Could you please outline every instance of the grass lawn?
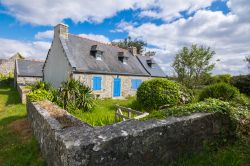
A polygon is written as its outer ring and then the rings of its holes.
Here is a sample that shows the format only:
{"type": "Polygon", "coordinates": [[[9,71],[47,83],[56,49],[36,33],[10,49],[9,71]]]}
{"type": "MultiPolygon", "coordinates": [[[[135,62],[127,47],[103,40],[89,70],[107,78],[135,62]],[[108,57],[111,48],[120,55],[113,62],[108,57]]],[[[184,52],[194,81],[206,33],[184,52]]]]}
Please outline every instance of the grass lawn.
{"type": "Polygon", "coordinates": [[[239,140],[233,144],[228,145],[216,150],[212,148],[205,150],[199,154],[194,155],[190,157],[183,157],[179,159],[179,160],[172,163],[171,166],[249,166],[250,164],[250,140],[239,140]]]}
{"type": "Polygon", "coordinates": [[[125,107],[135,108],[134,104],[135,98],[136,97],[130,97],[124,100],[114,99],[100,99],[96,100],[96,105],[93,111],[91,112],[80,112],[82,111],[71,112],[73,115],[86,122],[94,126],[102,126],[115,123],[114,122],[115,114],[115,109],[116,111],[115,105],[117,104],[121,106],[127,106],[125,107]]]}
{"type": "Polygon", "coordinates": [[[45,165],[45,163],[42,159],[40,153],[38,144],[32,136],[32,132],[29,126],[29,124],[26,118],[26,110],[25,105],[21,104],[18,95],[17,91],[13,88],[6,86],[1,85],[0,88],[0,165],[3,166],[36,166],[45,165]]]}

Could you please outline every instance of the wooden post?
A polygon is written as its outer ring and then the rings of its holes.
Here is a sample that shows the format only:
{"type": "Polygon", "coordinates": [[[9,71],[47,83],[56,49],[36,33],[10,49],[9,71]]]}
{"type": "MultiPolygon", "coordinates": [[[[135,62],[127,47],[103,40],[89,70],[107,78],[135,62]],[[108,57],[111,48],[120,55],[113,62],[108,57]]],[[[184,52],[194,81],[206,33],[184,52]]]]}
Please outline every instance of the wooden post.
{"type": "Polygon", "coordinates": [[[131,118],[131,112],[129,110],[128,114],[128,117],[131,118]]]}
{"type": "Polygon", "coordinates": [[[115,117],[115,122],[118,122],[120,118],[124,121],[128,119],[137,119],[137,120],[145,117],[149,115],[150,114],[145,112],[145,113],[138,111],[134,110],[130,108],[123,107],[118,105],[114,105],[116,106],[115,117]],[[133,117],[132,118],[132,114],[136,114],[138,116],[133,117]],[[124,115],[123,111],[127,112],[124,115]]]}
{"type": "Polygon", "coordinates": [[[117,108],[115,111],[115,124],[117,121],[117,108]]]}

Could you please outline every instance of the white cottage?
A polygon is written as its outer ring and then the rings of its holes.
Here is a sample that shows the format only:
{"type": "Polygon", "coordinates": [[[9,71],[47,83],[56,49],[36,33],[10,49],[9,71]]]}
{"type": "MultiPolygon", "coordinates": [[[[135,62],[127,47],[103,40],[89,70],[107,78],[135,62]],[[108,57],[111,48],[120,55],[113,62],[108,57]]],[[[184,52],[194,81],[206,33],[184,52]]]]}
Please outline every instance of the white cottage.
{"type": "Polygon", "coordinates": [[[114,46],[74,35],[68,33],[68,26],[63,24],[58,24],[54,29],[54,38],[43,68],[44,81],[50,83],[55,87],[59,87],[61,83],[71,78],[77,79],[91,87],[95,95],[102,98],[109,98],[124,97],[135,94],[138,87],[142,81],[155,77],[165,77],[166,75],[150,56],[137,55],[135,47],[129,51],[115,46],[114,46]]]}

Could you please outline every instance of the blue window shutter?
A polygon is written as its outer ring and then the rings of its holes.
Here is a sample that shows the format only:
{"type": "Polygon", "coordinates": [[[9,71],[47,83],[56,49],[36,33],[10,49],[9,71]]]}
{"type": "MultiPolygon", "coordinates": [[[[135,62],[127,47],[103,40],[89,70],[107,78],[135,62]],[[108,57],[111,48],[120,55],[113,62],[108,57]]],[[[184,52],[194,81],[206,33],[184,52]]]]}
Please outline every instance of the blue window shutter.
{"type": "Polygon", "coordinates": [[[96,76],[92,78],[93,82],[93,88],[92,86],[93,90],[101,90],[101,82],[102,78],[100,77],[96,77],[96,76]]]}
{"type": "Polygon", "coordinates": [[[135,79],[131,80],[132,87],[131,88],[135,90],[139,87],[142,81],[138,79],[135,79]]]}
{"type": "Polygon", "coordinates": [[[101,77],[97,77],[97,90],[101,90],[101,79],[102,81],[101,77]]]}
{"type": "Polygon", "coordinates": [[[132,85],[132,89],[136,89],[136,80],[131,80],[132,85]]]}
{"type": "Polygon", "coordinates": [[[142,81],[141,80],[137,80],[137,88],[141,85],[142,81]]]}

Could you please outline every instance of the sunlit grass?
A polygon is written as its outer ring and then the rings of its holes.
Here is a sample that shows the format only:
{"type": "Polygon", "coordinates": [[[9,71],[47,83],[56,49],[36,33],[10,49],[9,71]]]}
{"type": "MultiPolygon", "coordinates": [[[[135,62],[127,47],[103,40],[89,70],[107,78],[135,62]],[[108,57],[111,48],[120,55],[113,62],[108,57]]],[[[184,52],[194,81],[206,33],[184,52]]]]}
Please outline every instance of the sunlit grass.
{"type": "Polygon", "coordinates": [[[31,166],[45,165],[45,162],[41,158],[38,144],[32,136],[25,138],[25,143],[22,137],[15,132],[13,128],[10,127],[15,121],[21,119],[25,118],[27,114],[25,105],[20,104],[20,100],[17,91],[13,88],[9,86],[1,86],[0,89],[0,166],[24,166],[33,165],[31,166]]]}
{"type": "Polygon", "coordinates": [[[135,103],[135,97],[129,97],[129,98],[121,100],[119,99],[97,99],[96,101],[96,105],[93,111],[89,112],[83,112],[79,111],[71,112],[72,114],[80,119],[85,122],[91,125],[96,126],[102,126],[115,123],[114,122],[115,116],[115,110],[116,110],[115,106],[117,103],[117,105],[129,107],[134,108],[136,107],[134,103],[135,103]]]}

